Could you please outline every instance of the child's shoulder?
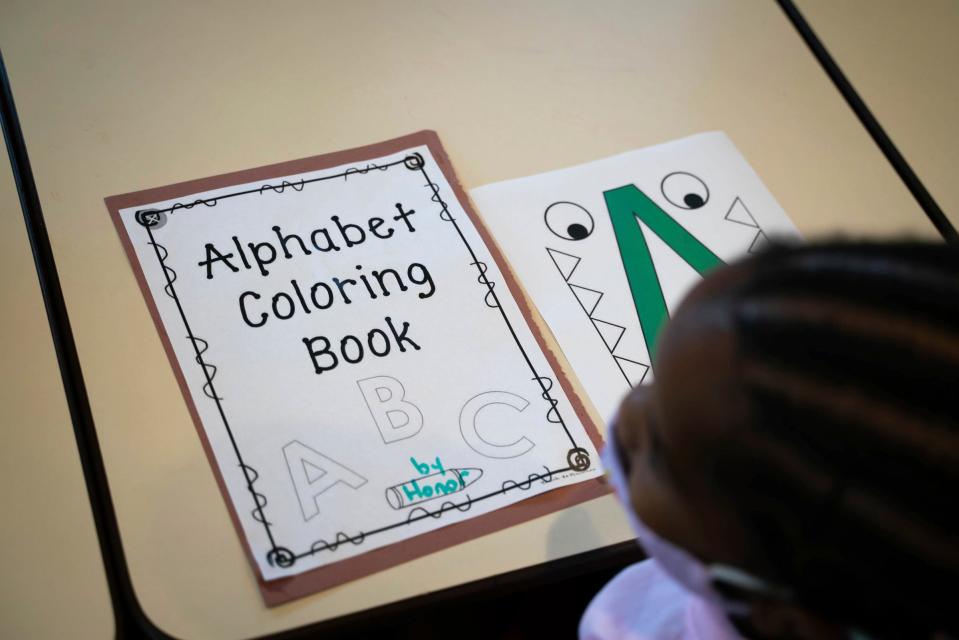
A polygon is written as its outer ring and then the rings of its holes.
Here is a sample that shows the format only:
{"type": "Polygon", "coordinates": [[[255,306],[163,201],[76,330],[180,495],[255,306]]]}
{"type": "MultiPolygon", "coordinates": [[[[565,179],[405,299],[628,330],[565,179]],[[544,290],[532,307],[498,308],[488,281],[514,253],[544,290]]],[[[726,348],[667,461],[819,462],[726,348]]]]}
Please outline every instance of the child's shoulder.
{"type": "Polygon", "coordinates": [[[690,597],[682,588],[661,570],[658,564],[650,559],[627,567],[615,576],[591,601],[581,621],[579,629],[580,640],[609,640],[615,638],[626,640],[681,640],[684,636],[684,621],[686,608],[690,597]]]}

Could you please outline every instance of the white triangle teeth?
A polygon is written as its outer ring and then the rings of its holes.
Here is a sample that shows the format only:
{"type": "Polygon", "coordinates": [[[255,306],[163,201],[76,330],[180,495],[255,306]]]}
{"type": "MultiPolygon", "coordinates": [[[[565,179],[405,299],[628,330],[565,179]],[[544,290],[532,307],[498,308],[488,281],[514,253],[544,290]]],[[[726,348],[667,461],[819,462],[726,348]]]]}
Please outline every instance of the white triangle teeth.
{"type": "Polygon", "coordinates": [[[757,229],[761,229],[751,213],[739,197],[737,196],[734,200],[730,208],[725,215],[725,219],[729,221],[751,227],[757,229]]]}
{"type": "Polygon", "coordinates": [[[625,332],[626,328],[620,325],[596,318],[590,318],[599,333],[611,354],[614,352],[625,332]]]}
{"type": "Polygon", "coordinates": [[[597,306],[604,295],[602,292],[578,285],[568,283],[571,290],[589,317],[591,318],[597,306]]]}
{"type": "Polygon", "coordinates": [[[651,367],[647,364],[642,363],[628,358],[614,355],[613,357],[619,369],[632,386],[638,386],[643,382],[651,367]]]}
{"type": "Polygon", "coordinates": [[[551,259],[563,278],[568,282],[576,268],[579,264],[582,258],[557,250],[546,247],[546,249],[551,259]]]}

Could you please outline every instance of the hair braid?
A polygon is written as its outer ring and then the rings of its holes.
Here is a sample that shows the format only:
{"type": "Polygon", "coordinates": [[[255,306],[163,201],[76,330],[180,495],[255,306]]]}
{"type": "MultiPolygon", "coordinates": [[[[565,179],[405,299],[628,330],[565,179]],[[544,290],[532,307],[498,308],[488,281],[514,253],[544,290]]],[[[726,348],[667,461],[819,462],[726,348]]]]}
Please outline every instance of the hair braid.
{"type": "Polygon", "coordinates": [[[776,579],[794,586],[801,600],[833,617],[867,629],[880,637],[915,636],[917,631],[959,633],[959,613],[953,586],[959,574],[959,425],[956,394],[959,381],[959,253],[947,246],[916,243],[882,244],[833,244],[774,250],[751,261],[751,275],[723,301],[732,311],[745,392],[752,408],[749,428],[737,431],[736,441],[717,455],[714,471],[718,482],[736,496],[737,508],[756,533],[756,554],[776,579]]]}

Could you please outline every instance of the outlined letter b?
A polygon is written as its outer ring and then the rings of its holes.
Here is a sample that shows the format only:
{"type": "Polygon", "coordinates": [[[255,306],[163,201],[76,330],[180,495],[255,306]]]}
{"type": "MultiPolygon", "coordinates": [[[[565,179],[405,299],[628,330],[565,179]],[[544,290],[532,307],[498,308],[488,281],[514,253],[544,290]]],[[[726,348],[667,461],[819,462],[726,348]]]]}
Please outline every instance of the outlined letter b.
{"type": "Polygon", "coordinates": [[[388,444],[414,436],[422,429],[424,422],[423,415],[417,406],[405,399],[405,389],[400,381],[390,376],[376,376],[356,381],[358,386],[363,395],[372,417],[385,443],[388,444]]]}

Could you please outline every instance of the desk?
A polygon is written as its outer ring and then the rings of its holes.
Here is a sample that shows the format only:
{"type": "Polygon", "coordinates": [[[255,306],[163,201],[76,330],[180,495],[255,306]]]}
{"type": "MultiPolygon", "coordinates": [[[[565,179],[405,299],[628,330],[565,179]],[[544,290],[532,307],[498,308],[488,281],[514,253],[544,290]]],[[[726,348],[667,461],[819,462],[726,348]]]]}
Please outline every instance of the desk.
{"type": "Polygon", "coordinates": [[[796,4],[855,88],[954,226],[959,226],[959,181],[955,177],[959,162],[959,72],[959,4],[951,0],[924,0],[920,3],[897,0],[847,0],[840,2],[825,0],[797,0],[796,4]]]}
{"type": "Polygon", "coordinates": [[[0,269],[3,284],[0,289],[0,391],[4,444],[0,451],[0,480],[5,488],[0,497],[3,538],[0,553],[3,579],[0,583],[0,638],[104,638],[113,634],[113,614],[79,457],[32,256],[9,163],[5,158],[0,163],[0,269]]]}
{"type": "Polygon", "coordinates": [[[703,130],[725,129],[808,237],[837,233],[874,236],[908,233],[932,239],[938,236],[784,17],[773,3],[686,2],[524,3],[290,3],[267,10],[261,3],[8,3],[0,17],[0,34],[74,329],[136,595],[146,614],[162,630],[181,637],[237,638],[284,630],[630,539],[626,522],[609,496],[270,610],[262,605],[249,567],[102,199],[108,195],[355,146],[426,128],[437,129],[466,187],[579,163],[703,130]]]}

